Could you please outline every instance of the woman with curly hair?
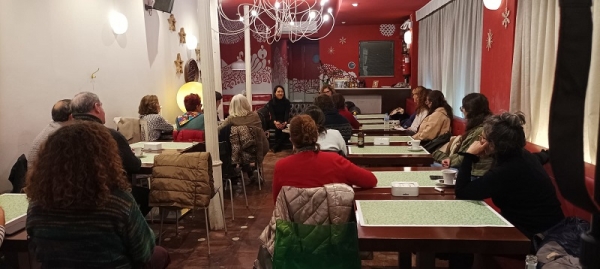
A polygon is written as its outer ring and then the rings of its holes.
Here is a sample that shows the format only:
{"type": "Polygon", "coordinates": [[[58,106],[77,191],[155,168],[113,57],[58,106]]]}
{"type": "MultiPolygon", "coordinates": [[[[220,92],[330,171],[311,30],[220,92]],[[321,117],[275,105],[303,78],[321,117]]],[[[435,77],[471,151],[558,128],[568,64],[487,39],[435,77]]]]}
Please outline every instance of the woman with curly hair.
{"type": "Polygon", "coordinates": [[[273,198],[274,204],[280,191],[283,186],[291,186],[299,188],[306,188],[321,187],[326,184],[333,183],[345,183],[349,185],[355,185],[362,188],[372,188],[376,186],[377,180],[373,173],[357,166],[342,156],[336,153],[320,151],[320,147],[317,142],[319,137],[319,128],[310,116],[306,115],[300,115],[293,118],[290,124],[291,141],[293,145],[295,154],[279,160],[275,165],[273,181],[273,198]]]}
{"type": "Polygon", "coordinates": [[[154,268],[166,268],[169,262],[168,254],[164,248],[156,246],[154,234],[146,222],[130,192],[130,186],[124,172],[116,143],[105,126],[92,122],[79,122],[64,127],[52,134],[41,148],[38,160],[28,172],[25,191],[30,201],[26,226],[37,260],[42,263],[42,268],[128,268],[146,266],[154,268]]]}
{"type": "Polygon", "coordinates": [[[138,110],[141,119],[147,120],[148,129],[148,133],[149,141],[164,140],[172,140],[173,126],[166,121],[161,115],[159,115],[161,108],[158,99],[156,95],[146,95],[141,99],[138,110]]]}

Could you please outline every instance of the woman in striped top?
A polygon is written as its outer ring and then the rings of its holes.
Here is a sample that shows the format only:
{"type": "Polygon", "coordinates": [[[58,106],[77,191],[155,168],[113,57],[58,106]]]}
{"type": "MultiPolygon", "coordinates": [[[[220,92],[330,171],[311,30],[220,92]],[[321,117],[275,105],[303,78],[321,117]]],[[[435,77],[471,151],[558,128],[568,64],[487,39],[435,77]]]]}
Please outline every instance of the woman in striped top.
{"type": "Polygon", "coordinates": [[[152,268],[166,268],[170,259],[165,249],[155,245],[154,233],[147,224],[130,192],[131,188],[125,175],[115,140],[103,125],[93,122],[79,122],[61,128],[50,136],[40,150],[37,161],[29,172],[25,191],[30,201],[26,226],[33,251],[37,260],[42,263],[42,268],[134,268],[151,264],[152,268]]]}
{"type": "Polygon", "coordinates": [[[4,229],[5,223],[5,216],[4,211],[2,207],[0,207],[0,246],[1,246],[5,236],[5,227],[4,229]]]}

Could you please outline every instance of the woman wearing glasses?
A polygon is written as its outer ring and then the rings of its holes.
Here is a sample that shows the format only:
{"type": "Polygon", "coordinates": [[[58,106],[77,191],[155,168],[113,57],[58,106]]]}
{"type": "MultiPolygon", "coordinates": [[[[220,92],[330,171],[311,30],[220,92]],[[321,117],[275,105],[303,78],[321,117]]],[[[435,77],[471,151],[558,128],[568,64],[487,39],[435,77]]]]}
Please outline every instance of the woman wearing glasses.
{"type": "Polygon", "coordinates": [[[441,135],[451,131],[451,122],[453,117],[452,108],[448,105],[442,92],[437,90],[434,90],[429,93],[425,102],[429,112],[427,116],[419,126],[416,134],[412,136],[412,139],[430,141],[441,135]]]}
{"type": "Polygon", "coordinates": [[[547,152],[532,154],[524,148],[526,143],[523,127],[525,119],[523,114],[505,113],[489,117],[483,124],[483,131],[479,140],[472,143],[464,153],[460,153],[464,156],[458,175],[455,192],[457,199],[478,200],[491,198],[494,204],[500,208],[501,214],[527,237],[532,238],[534,234],[543,232],[561,221],[564,217],[559,200],[557,199],[554,185],[542,166],[543,162],[548,161],[547,152]],[[496,163],[479,180],[471,181],[471,172],[479,157],[492,154],[496,163]]]}
{"type": "MultiPolygon", "coordinates": [[[[433,153],[433,157],[435,161],[441,163],[443,167],[459,167],[464,157],[458,153],[462,152],[466,152],[470,145],[479,139],[483,131],[483,122],[493,114],[490,112],[488,99],[482,94],[478,93],[472,93],[465,96],[462,101],[461,111],[466,119],[467,120],[465,133],[460,138],[458,143],[456,152],[450,154],[448,150],[438,150],[433,153]]],[[[473,165],[471,173],[474,178],[480,177],[488,171],[492,163],[493,159],[491,156],[486,155],[481,157],[479,161],[473,165]]]]}

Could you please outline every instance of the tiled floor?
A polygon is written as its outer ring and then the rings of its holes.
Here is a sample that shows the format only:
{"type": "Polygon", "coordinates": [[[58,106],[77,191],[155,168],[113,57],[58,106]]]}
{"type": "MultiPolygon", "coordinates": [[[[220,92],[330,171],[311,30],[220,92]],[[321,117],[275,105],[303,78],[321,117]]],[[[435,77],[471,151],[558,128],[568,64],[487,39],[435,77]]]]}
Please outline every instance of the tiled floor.
{"type": "MultiPolygon", "coordinates": [[[[180,221],[179,235],[175,237],[175,224],[165,225],[166,231],[162,245],[167,248],[170,253],[172,261],[169,268],[183,269],[188,268],[252,268],[253,262],[256,257],[260,243],[258,237],[270,220],[273,208],[271,188],[271,183],[275,162],[279,159],[289,155],[291,151],[286,151],[275,154],[270,151],[264,161],[264,167],[266,183],[260,192],[257,185],[247,186],[249,209],[246,209],[243,194],[240,187],[234,187],[235,220],[231,220],[231,207],[228,190],[225,195],[225,211],[228,230],[227,234],[222,231],[210,231],[211,247],[211,256],[208,255],[204,216],[203,211],[197,211],[195,215],[188,214],[180,221]]],[[[363,262],[363,268],[368,269],[396,268],[397,262],[397,253],[375,253],[373,260],[363,262]]],[[[151,224],[155,231],[159,229],[159,224],[151,224]]],[[[442,266],[446,264],[441,262],[437,266],[442,266]]]]}

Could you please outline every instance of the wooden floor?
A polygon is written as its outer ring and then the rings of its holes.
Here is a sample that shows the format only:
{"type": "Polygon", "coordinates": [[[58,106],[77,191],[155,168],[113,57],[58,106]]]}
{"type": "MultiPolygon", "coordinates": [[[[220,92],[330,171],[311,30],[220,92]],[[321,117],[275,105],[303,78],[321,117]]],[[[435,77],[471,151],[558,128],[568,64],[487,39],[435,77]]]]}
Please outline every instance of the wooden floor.
{"type": "MultiPolygon", "coordinates": [[[[179,223],[179,236],[175,235],[175,224],[165,224],[164,229],[166,230],[162,245],[169,251],[171,258],[170,268],[184,269],[189,268],[252,268],[260,243],[258,237],[270,220],[273,208],[271,185],[274,166],[277,160],[291,154],[290,150],[276,153],[269,152],[264,161],[264,167],[266,183],[260,192],[257,185],[247,186],[249,209],[246,209],[241,187],[234,186],[234,198],[235,220],[231,220],[231,207],[228,190],[225,196],[225,210],[228,233],[226,234],[222,231],[210,231],[211,255],[208,254],[204,216],[203,211],[197,211],[195,215],[187,214],[179,223]]],[[[362,262],[363,268],[367,269],[384,268],[397,268],[397,253],[374,253],[374,259],[362,262]]],[[[438,261],[437,268],[445,268],[445,262],[438,261]]],[[[159,224],[151,224],[153,229],[158,230],[159,224]]]]}

